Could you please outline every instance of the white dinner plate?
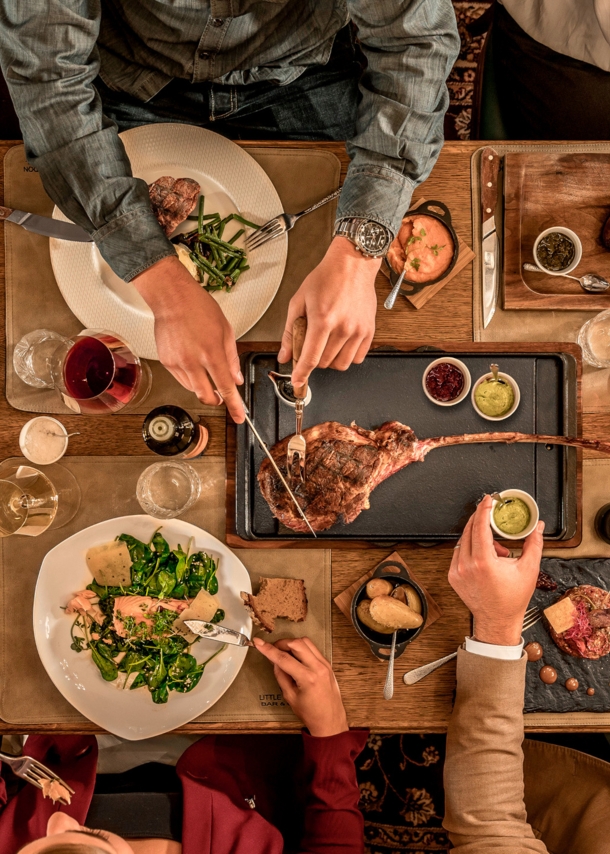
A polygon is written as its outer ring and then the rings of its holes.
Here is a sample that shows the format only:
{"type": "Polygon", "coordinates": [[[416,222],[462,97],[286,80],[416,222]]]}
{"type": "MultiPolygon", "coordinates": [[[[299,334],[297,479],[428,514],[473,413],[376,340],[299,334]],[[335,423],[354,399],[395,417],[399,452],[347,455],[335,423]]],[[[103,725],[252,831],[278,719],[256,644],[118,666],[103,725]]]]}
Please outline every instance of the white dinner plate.
{"type": "MultiPolygon", "coordinates": [[[[234,681],[245,659],[248,647],[228,646],[207,665],[199,684],[189,693],[171,692],[167,704],[155,705],[147,687],[131,691],[117,688],[114,684],[103,680],[88,651],[77,653],[71,649],[70,631],[74,616],[65,614],[63,609],[75,593],[84,589],[92,578],[85,561],[85,552],[92,546],[111,541],[123,532],[147,542],[159,526],[159,521],[143,514],[116,518],[99,523],[74,534],[51,550],[43,559],[36,586],[33,611],[35,640],[40,658],[49,676],[62,695],[82,714],[109,732],[129,740],[139,740],[165,733],[192,720],[212,707],[234,681]]],[[[210,534],[194,525],[175,519],[163,523],[161,532],[173,549],[180,543],[186,548],[189,538],[194,537],[191,551],[206,551],[218,561],[218,602],[226,614],[223,624],[250,636],[252,624],[240,597],[240,591],[251,592],[250,578],[244,565],[226,546],[210,534]]],[[[218,649],[217,643],[203,639],[192,645],[191,652],[200,663],[218,649]]]]}
{"type": "MultiPolygon", "coordinates": [[[[261,225],[282,211],[281,202],[273,184],[261,166],[237,144],[211,131],[184,124],[162,123],[138,127],[121,134],[135,176],[149,183],[164,175],[192,178],[198,182],[205,197],[205,213],[219,212],[222,218],[234,212],[261,225]]],[[[63,298],[85,328],[109,330],[124,338],[140,358],[157,359],[153,314],[133,285],[120,279],[103,259],[93,243],[81,243],[50,239],[50,255],[54,274],[63,298]]],[[[287,253],[287,236],[285,235],[247,254],[251,269],[241,275],[232,293],[218,292],[213,293],[239,340],[264,314],[278,290],[284,271],[287,253]]],[[[188,221],[177,229],[183,231],[192,229],[196,223],[188,221]]],[[[226,233],[229,238],[240,226],[230,223],[226,233]]],[[[67,220],[56,206],[53,217],[67,220]]]]}

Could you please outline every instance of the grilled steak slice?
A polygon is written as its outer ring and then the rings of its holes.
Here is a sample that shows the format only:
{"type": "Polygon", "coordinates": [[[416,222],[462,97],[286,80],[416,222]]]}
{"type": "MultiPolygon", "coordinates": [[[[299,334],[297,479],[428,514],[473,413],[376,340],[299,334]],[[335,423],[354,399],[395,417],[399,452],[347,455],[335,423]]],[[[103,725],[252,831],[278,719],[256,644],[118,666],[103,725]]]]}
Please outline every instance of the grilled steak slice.
{"type": "Polygon", "coordinates": [[[560,599],[568,597],[572,600],[578,612],[578,618],[576,624],[565,632],[558,634],[549,625],[549,631],[552,638],[561,651],[573,657],[596,660],[610,653],[610,620],[603,625],[595,625],[595,623],[604,622],[610,613],[608,609],[610,605],[610,592],[591,585],[581,585],[568,590],[560,599]]]}
{"type": "MultiPolygon", "coordinates": [[[[610,444],[592,440],[508,432],[479,433],[419,440],[409,427],[397,421],[386,422],[376,430],[366,430],[353,423],[348,427],[332,420],[302,431],[307,443],[306,482],[293,484],[293,491],[314,530],[323,531],[340,522],[348,524],[369,506],[369,496],[379,483],[413,462],[421,462],[432,449],[450,445],[491,442],[560,444],[588,448],[610,454],[610,444]]],[[[260,489],[274,516],[291,530],[307,533],[309,529],[299,515],[269,460],[265,458],[259,470],[258,477],[260,489]]],[[[286,437],[271,448],[271,453],[283,475],[287,475],[286,454],[290,437],[286,437]]]]}
{"type": "Polygon", "coordinates": [[[201,188],[197,182],[188,178],[175,179],[170,176],[163,176],[149,185],[149,193],[153,211],[159,223],[167,236],[171,235],[178,225],[183,222],[195,207],[201,188]]]}

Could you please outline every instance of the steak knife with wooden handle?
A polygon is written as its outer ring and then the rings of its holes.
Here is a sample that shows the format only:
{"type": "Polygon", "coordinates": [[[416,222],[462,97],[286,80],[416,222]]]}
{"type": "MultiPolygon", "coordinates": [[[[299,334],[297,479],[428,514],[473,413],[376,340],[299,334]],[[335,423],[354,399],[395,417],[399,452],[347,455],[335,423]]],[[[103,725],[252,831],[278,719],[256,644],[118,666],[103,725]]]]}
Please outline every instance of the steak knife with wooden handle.
{"type": "Polygon", "coordinates": [[[496,310],[499,292],[499,246],[495,218],[496,207],[498,198],[498,181],[500,166],[500,157],[494,149],[486,146],[481,153],[480,179],[481,183],[481,206],[482,240],[481,255],[483,328],[488,326],[496,310]]]}

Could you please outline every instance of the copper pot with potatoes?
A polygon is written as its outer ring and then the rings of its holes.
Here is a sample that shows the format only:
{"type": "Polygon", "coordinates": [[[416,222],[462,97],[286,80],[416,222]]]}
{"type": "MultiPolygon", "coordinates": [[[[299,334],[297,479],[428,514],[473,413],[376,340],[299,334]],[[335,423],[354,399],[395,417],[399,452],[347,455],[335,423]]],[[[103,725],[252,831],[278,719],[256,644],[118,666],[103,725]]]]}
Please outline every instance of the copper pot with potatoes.
{"type": "Polygon", "coordinates": [[[397,631],[395,657],[399,657],[404,651],[407,645],[417,638],[425,626],[428,615],[428,607],[425,595],[422,589],[412,578],[404,565],[393,561],[384,561],[377,568],[369,580],[361,585],[353,597],[351,608],[352,621],[357,631],[368,643],[374,655],[384,661],[389,657],[393,632],[397,631]]]}

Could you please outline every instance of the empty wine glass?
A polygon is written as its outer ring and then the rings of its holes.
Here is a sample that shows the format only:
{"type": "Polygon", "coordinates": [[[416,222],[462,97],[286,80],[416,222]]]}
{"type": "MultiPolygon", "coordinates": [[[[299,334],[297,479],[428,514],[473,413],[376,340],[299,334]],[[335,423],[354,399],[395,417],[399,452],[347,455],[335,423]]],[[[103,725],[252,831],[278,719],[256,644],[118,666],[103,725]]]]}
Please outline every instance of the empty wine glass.
{"type": "Polygon", "coordinates": [[[7,537],[15,534],[35,537],[45,532],[54,522],[56,527],[61,527],[74,517],[80,506],[80,489],[73,475],[65,468],[57,465],[47,467],[53,471],[50,476],[29,465],[23,465],[10,459],[0,464],[0,537],[7,537]]]}
{"type": "Polygon", "coordinates": [[[185,512],[193,505],[200,495],[201,485],[198,474],[189,464],[179,461],[165,461],[151,464],[141,475],[137,483],[136,496],[143,510],[150,515],[159,519],[167,519],[174,518],[185,512]]]}
{"type": "Polygon", "coordinates": [[[112,332],[84,329],[75,339],[69,339],[49,330],[39,329],[23,337],[16,345],[13,356],[13,366],[16,373],[25,383],[37,388],[55,388],[71,411],[84,414],[108,414],[129,408],[136,409],[146,398],[150,390],[152,378],[148,364],[135,355],[127,343],[112,332]]]}

